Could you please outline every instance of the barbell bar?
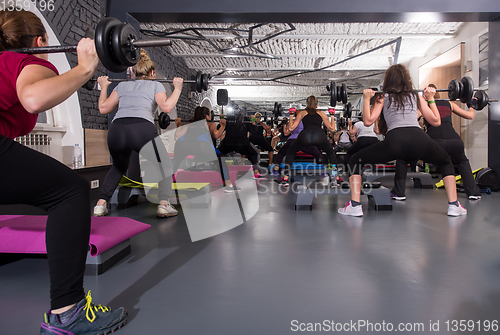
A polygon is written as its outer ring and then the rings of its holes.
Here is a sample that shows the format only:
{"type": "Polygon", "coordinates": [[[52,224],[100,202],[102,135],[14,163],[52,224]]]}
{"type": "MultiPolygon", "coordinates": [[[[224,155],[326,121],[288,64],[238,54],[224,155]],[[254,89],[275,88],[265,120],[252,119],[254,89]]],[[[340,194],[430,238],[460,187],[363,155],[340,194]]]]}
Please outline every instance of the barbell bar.
{"type": "MultiPolygon", "coordinates": [[[[169,113],[161,112],[158,117],[158,123],[161,129],[167,129],[171,122],[172,122],[170,116],[167,114],[169,113]]],[[[258,118],[251,117],[250,120],[245,120],[241,122],[246,123],[255,123],[253,122],[263,123],[262,119],[260,117],[258,118]]],[[[227,116],[221,115],[220,114],[220,118],[223,118],[227,120],[227,116]]],[[[220,120],[213,120],[213,117],[211,121],[212,122],[220,122],[220,120]]],[[[183,120],[181,121],[183,122],[187,122],[189,121],[183,120]]]]}
{"type": "MultiPolygon", "coordinates": [[[[94,39],[97,54],[101,62],[109,71],[118,73],[123,72],[129,67],[135,65],[138,61],[140,57],[139,48],[162,46],[170,46],[172,43],[171,39],[157,39],[141,40],[137,39],[137,33],[133,27],[127,23],[123,23],[115,18],[108,17],[100,21],[96,27],[94,39]]],[[[45,47],[22,48],[7,50],[9,51],[28,54],[42,54],[66,52],[75,52],[78,46],[43,46],[45,47]]]]}

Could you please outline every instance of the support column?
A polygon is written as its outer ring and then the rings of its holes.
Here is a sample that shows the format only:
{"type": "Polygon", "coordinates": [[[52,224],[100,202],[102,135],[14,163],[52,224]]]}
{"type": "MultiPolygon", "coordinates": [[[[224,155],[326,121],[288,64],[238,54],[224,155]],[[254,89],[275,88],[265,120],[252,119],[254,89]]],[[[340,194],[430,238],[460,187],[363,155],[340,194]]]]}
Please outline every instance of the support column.
{"type": "MultiPolygon", "coordinates": [[[[489,53],[488,58],[489,70],[488,75],[489,79],[488,92],[490,98],[500,98],[500,18],[489,22],[489,53]]],[[[495,170],[500,176],[500,103],[496,102],[492,102],[488,109],[488,166],[495,170]]]]}

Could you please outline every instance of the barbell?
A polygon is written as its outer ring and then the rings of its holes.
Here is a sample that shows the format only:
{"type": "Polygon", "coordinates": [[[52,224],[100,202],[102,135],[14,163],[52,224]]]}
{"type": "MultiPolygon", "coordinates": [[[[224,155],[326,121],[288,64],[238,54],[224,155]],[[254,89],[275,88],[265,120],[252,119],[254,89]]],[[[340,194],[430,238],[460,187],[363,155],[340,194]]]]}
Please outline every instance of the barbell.
{"type": "MultiPolygon", "coordinates": [[[[124,23],[115,18],[108,17],[100,21],[96,27],[94,39],[97,54],[101,62],[109,71],[118,73],[123,72],[129,67],[135,65],[140,58],[139,48],[162,46],[168,46],[172,44],[171,39],[160,39],[138,40],[136,31],[130,24],[124,23]]],[[[65,52],[75,52],[78,46],[46,46],[44,47],[22,48],[7,50],[9,51],[28,54],[41,54],[65,52]]]]}
{"type": "MultiPolygon", "coordinates": [[[[184,80],[183,83],[186,84],[194,84],[194,89],[199,93],[208,90],[208,85],[210,77],[208,74],[204,74],[198,71],[192,80],[184,80]]],[[[173,79],[149,79],[151,78],[143,79],[127,79],[107,78],[111,82],[132,82],[138,80],[142,80],[162,82],[173,83],[173,79]]],[[[89,90],[94,90],[97,86],[97,82],[95,78],[91,78],[87,83],[82,86],[89,90]]],[[[223,84],[223,82],[216,82],[220,84],[223,84]]]]}
{"type": "MultiPolygon", "coordinates": [[[[473,99],[471,99],[472,107],[476,110],[481,110],[488,105],[489,105],[490,101],[494,101],[489,99],[489,97],[485,91],[481,90],[477,90],[474,94],[473,98],[477,98],[476,99],[475,103],[473,99]]],[[[353,111],[361,111],[358,109],[354,109],[353,110],[352,105],[349,101],[348,103],[344,105],[343,116],[344,118],[349,119],[353,117],[352,114],[353,111]]],[[[441,99],[436,99],[439,100],[441,99]]]]}
{"type": "MultiPolygon", "coordinates": [[[[171,122],[171,117],[167,114],[169,113],[161,112],[158,117],[158,123],[161,129],[167,129],[171,122]]],[[[243,123],[249,123],[260,122],[260,117],[258,121],[257,118],[251,117],[250,120],[244,120],[243,123]]],[[[227,120],[227,117],[223,115],[219,116],[222,118],[226,118],[227,120]]],[[[218,122],[220,121],[213,120],[213,116],[211,122],[218,122]]],[[[184,120],[182,120],[182,122],[187,122],[184,120]]]]}
{"type": "MultiPolygon", "coordinates": [[[[449,82],[448,89],[436,89],[436,92],[447,92],[449,100],[454,101],[458,99],[463,103],[471,103],[474,96],[475,98],[474,92],[482,91],[474,88],[473,80],[469,77],[464,77],[459,81],[454,79],[449,82]]],[[[331,82],[327,89],[330,93],[330,106],[335,107],[337,102],[347,103],[348,95],[362,95],[362,92],[356,92],[348,93],[346,85],[344,84],[336,87],[335,81],[331,81],[331,82]]],[[[478,105],[477,111],[483,108],[490,102],[498,102],[498,99],[489,99],[484,91],[480,95],[482,103],[478,105]]],[[[415,90],[419,92],[423,92],[423,90],[415,90]]]]}

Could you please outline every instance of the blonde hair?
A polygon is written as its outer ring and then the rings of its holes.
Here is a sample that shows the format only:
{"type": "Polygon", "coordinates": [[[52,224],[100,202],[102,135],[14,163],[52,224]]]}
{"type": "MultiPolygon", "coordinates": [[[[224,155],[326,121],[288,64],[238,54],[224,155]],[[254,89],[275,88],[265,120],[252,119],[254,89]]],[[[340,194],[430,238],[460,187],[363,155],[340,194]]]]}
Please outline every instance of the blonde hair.
{"type": "Polygon", "coordinates": [[[132,66],[132,70],[136,78],[139,79],[149,77],[151,71],[155,70],[155,64],[150,58],[146,51],[142,48],[140,51],[140,58],[136,65],[132,66]]]}

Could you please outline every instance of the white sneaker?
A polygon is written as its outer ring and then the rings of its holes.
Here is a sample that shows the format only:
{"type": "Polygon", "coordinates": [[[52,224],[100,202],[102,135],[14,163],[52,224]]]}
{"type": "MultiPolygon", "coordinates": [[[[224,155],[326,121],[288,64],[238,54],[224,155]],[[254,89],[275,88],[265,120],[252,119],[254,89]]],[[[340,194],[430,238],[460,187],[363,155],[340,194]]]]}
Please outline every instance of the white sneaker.
{"type": "Polygon", "coordinates": [[[479,200],[481,199],[481,195],[472,195],[468,197],[470,201],[471,200],[479,200]]]}
{"type": "Polygon", "coordinates": [[[467,210],[458,202],[459,206],[454,205],[449,203],[447,215],[450,216],[456,216],[465,215],[467,214],[467,210]]]}
{"type": "Polygon", "coordinates": [[[157,217],[161,218],[165,217],[169,217],[178,215],[178,211],[169,203],[166,205],[158,205],[157,210],[157,217]]]}
{"type": "Polygon", "coordinates": [[[94,207],[93,216],[104,216],[108,214],[108,211],[107,206],[96,206],[94,207]]]}
{"type": "Polygon", "coordinates": [[[238,187],[233,185],[229,185],[224,187],[224,192],[229,193],[233,193],[237,191],[241,191],[241,188],[238,187]]]}
{"type": "Polygon", "coordinates": [[[404,196],[399,196],[391,192],[390,195],[391,199],[393,199],[399,201],[405,201],[406,199],[406,197],[404,196]]]}
{"type": "Polygon", "coordinates": [[[342,215],[357,216],[355,217],[363,216],[362,206],[361,205],[359,206],[353,207],[351,203],[351,201],[350,201],[346,203],[344,208],[340,208],[338,209],[338,213],[342,215]]]}

